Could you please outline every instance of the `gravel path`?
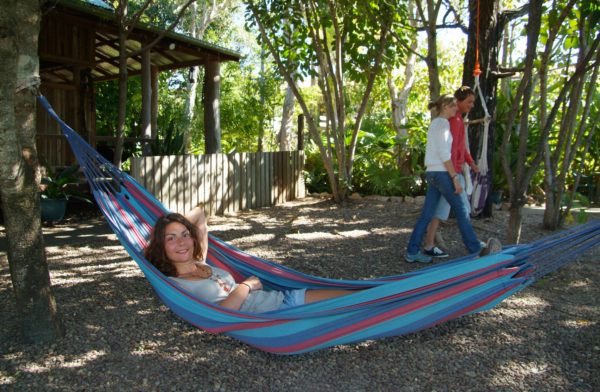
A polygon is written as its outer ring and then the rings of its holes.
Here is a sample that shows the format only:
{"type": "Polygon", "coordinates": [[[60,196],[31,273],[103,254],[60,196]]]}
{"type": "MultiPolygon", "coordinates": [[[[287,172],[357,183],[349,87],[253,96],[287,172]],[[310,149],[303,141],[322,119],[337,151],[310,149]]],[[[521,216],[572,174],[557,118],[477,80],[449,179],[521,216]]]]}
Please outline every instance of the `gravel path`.
{"type": "MultiPolygon", "coordinates": [[[[201,331],[174,316],[161,302],[101,218],[89,216],[44,229],[54,292],[68,333],[65,338],[49,346],[29,346],[16,341],[15,307],[8,268],[4,227],[0,226],[0,391],[75,390],[124,391],[267,391],[435,391],[600,391],[600,285],[599,274],[600,246],[587,253],[563,269],[510,298],[491,311],[464,317],[415,334],[341,346],[297,356],[279,356],[263,353],[230,338],[201,331]]],[[[252,254],[278,261],[307,273],[336,278],[363,278],[406,272],[423,266],[404,263],[401,258],[420,207],[420,202],[403,203],[375,198],[350,201],[343,208],[325,199],[309,198],[274,208],[251,211],[225,217],[212,217],[209,221],[212,233],[252,254]]],[[[493,219],[473,222],[481,238],[505,232],[507,213],[496,210],[493,219]]],[[[523,242],[548,234],[540,229],[541,212],[529,209],[523,231],[523,242]]],[[[446,224],[441,228],[448,249],[454,257],[465,254],[455,224],[446,224]]]]}

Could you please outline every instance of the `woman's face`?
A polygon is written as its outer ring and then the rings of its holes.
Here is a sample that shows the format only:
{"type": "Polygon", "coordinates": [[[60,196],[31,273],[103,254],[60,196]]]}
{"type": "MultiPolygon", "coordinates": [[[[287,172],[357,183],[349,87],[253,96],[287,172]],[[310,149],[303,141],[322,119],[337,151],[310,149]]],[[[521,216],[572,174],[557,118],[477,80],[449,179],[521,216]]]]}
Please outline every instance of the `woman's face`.
{"type": "Polygon", "coordinates": [[[173,263],[183,263],[191,261],[193,259],[194,241],[188,229],[183,224],[176,222],[170,222],[165,229],[165,236],[164,240],[165,252],[169,260],[173,263]]]}
{"type": "Polygon", "coordinates": [[[469,113],[474,106],[475,99],[475,95],[469,95],[462,101],[457,101],[457,105],[458,111],[459,109],[461,113],[469,113]]]}
{"type": "Polygon", "coordinates": [[[446,104],[442,106],[442,110],[440,114],[440,116],[445,118],[449,118],[455,115],[457,111],[457,106],[456,101],[452,101],[451,103],[446,104]]]}

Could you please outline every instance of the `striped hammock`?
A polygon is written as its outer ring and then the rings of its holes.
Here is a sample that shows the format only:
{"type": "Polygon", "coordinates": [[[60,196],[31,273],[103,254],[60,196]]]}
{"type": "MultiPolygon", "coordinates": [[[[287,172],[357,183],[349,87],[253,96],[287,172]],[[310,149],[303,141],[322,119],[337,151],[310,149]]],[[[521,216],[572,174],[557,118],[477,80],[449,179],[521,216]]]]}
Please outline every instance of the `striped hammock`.
{"type": "Polygon", "coordinates": [[[168,279],[142,256],[155,220],[168,211],[157,200],[130,176],[114,167],[59,118],[44,97],[39,97],[40,102],[61,127],[81,166],[96,200],[110,226],[131,257],[135,260],[162,301],[176,314],[190,323],[206,331],[226,334],[261,350],[281,354],[295,354],[313,351],[337,345],[415,332],[464,315],[489,309],[508,296],[525,288],[539,277],[555,269],[600,241],[600,220],[529,244],[510,247],[498,254],[476,259],[466,257],[406,274],[365,280],[337,280],[312,276],[248,254],[210,235],[207,263],[229,271],[238,282],[251,275],[259,276],[266,289],[329,288],[357,290],[349,295],[286,309],[257,314],[234,311],[193,297],[168,279]]]}

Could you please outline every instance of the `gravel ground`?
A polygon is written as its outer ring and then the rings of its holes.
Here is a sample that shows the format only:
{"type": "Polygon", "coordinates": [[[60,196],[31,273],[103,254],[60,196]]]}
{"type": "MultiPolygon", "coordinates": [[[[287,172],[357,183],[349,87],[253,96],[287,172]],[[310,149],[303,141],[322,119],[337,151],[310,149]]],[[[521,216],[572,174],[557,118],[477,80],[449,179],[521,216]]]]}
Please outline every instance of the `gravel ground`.
{"type": "MultiPolygon", "coordinates": [[[[564,268],[506,300],[491,311],[464,317],[414,334],[341,346],[296,356],[280,356],[263,353],[230,338],[201,331],[179,319],[158,301],[155,293],[100,217],[88,213],[44,229],[53,288],[67,332],[65,338],[51,345],[33,346],[18,342],[15,306],[7,263],[5,231],[0,225],[0,391],[76,390],[177,391],[250,391],[261,390],[310,391],[330,390],[367,391],[600,391],[599,276],[600,247],[588,252],[564,268]]],[[[420,208],[420,201],[402,202],[373,198],[351,201],[342,207],[324,199],[309,198],[286,205],[209,219],[212,233],[252,254],[277,261],[311,274],[336,278],[362,278],[401,273],[424,267],[403,262],[402,255],[420,208]]],[[[506,232],[507,213],[495,210],[493,219],[477,220],[473,223],[481,239],[506,232]]],[[[541,210],[527,209],[522,240],[526,242],[549,233],[540,230],[541,210]]],[[[446,246],[453,256],[465,255],[455,224],[446,224],[441,227],[446,246]]]]}

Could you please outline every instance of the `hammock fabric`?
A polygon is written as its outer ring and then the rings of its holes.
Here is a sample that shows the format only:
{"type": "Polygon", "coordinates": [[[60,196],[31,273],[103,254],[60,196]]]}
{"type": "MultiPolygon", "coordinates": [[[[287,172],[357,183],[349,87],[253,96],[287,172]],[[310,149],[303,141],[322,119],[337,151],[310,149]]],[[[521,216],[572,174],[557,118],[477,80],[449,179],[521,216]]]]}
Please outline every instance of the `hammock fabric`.
{"type": "Polygon", "coordinates": [[[208,263],[229,271],[237,281],[254,274],[262,280],[266,289],[319,288],[343,288],[357,291],[349,295],[286,309],[257,314],[234,311],[203,301],[188,294],[161,273],[143,257],[143,251],[155,220],[167,212],[161,204],[131,177],[115,168],[57,116],[44,97],[39,100],[52,117],[58,121],[82,168],[97,202],[112,229],[130,255],[137,263],[160,298],[176,314],[190,323],[209,332],[226,334],[261,350],[281,354],[295,354],[313,351],[341,344],[411,333],[464,315],[489,309],[508,296],[525,288],[538,277],[557,268],[577,254],[595,245],[600,239],[600,222],[581,226],[560,235],[555,235],[531,244],[508,248],[501,253],[477,259],[466,257],[406,274],[365,280],[334,280],[304,274],[281,265],[245,253],[211,235],[209,241],[208,263]],[[534,263],[537,254],[544,265],[534,263]]]}

